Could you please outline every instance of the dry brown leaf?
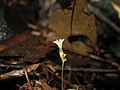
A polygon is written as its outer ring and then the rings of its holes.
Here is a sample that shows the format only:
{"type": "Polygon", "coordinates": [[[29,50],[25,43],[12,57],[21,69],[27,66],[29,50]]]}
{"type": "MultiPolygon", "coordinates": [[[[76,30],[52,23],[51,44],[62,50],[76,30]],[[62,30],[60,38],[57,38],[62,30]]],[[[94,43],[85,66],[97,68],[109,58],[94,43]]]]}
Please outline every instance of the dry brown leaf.
{"type": "MultiPolygon", "coordinates": [[[[85,0],[76,0],[75,13],[74,12],[73,24],[73,28],[72,35],[85,35],[89,37],[93,43],[96,43],[96,36],[97,38],[96,29],[95,20],[93,15],[90,15],[90,16],[84,13],[88,11],[86,5],[85,0]]],[[[64,11],[59,9],[54,12],[53,13],[51,17],[50,18],[49,28],[50,28],[56,31],[56,32],[58,36],[58,38],[65,38],[65,39],[70,35],[69,31],[70,23],[71,14],[72,10],[64,10],[64,11]]],[[[70,50],[74,50],[74,52],[84,53],[90,51],[92,50],[87,46],[81,42],[77,42],[72,44],[74,45],[69,44],[67,40],[65,40],[64,44],[64,48],[70,50]]]]}

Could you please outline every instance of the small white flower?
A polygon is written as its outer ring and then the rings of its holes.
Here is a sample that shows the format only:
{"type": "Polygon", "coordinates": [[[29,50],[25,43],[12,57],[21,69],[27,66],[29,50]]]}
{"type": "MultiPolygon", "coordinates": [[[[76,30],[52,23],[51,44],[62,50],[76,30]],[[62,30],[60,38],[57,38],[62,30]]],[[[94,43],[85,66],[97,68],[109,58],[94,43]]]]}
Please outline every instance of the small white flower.
{"type": "Polygon", "coordinates": [[[61,48],[64,40],[66,39],[58,39],[52,42],[58,45],[58,47],[60,47],[61,48]]]}
{"type": "Polygon", "coordinates": [[[52,42],[56,44],[57,44],[59,48],[59,54],[62,60],[62,64],[63,63],[68,60],[65,58],[66,54],[65,55],[62,48],[63,42],[65,39],[58,39],[54,41],[52,42]]]}
{"type": "Polygon", "coordinates": [[[63,71],[65,61],[67,61],[66,57],[65,59],[66,53],[65,55],[62,48],[63,42],[65,39],[58,39],[52,42],[56,44],[57,44],[57,45],[59,49],[59,55],[62,61],[62,70],[61,74],[62,82],[62,90],[63,90],[63,73],[64,69],[63,71]]]}

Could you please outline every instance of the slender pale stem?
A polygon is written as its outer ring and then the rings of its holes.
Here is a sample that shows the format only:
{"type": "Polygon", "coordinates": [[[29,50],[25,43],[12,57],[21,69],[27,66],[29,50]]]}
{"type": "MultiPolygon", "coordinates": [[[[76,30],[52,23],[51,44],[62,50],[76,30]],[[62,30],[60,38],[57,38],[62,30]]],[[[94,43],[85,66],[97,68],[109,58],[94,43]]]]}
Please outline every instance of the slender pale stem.
{"type": "Polygon", "coordinates": [[[61,86],[62,90],[64,90],[64,80],[63,75],[64,77],[63,73],[64,75],[64,63],[62,63],[62,72],[61,72],[62,84],[61,86]]]}

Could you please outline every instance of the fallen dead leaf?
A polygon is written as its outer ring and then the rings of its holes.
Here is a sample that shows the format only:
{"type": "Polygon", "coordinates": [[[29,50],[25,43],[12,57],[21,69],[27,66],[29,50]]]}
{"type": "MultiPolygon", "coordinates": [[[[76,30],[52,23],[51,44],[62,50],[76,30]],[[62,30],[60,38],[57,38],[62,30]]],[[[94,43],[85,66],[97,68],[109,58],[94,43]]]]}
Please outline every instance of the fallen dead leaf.
{"type": "MultiPolygon", "coordinates": [[[[54,11],[51,17],[50,18],[49,28],[50,28],[56,32],[58,36],[58,38],[64,38],[66,39],[64,43],[64,48],[68,50],[74,50],[74,52],[81,53],[83,53],[91,51],[91,48],[85,45],[84,43],[80,42],[73,43],[73,45],[72,45],[67,41],[67,37],[70,35],[69,30],[70,25],[70,21],[72,10],[67,10],[67,9],[63,11],[64,10],[57,9],[59,10],[54,11]]],[[[73,28],[72,35],[84,35],[89,37],[91,41],[92,41],[95,45],[97,36],[96,32],[96,29],[95,20],[93,15],[88,15],[84,13],[88,11],[86,5],[84,4],[86,4],[84,0],[77,0],[76,3],[74,15],[73,22],[73,28]]]]}

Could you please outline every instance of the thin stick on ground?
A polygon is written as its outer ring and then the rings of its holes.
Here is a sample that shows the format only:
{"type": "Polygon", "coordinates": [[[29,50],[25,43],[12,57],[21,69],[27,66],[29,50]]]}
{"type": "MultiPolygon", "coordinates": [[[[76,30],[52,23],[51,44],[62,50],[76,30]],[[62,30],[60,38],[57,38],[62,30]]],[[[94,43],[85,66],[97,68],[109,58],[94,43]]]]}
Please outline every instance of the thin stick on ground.
{"type": "Polygon", "coordinates": [[[25,67],[24,69],[25,75],[29,86],[29,90],[33,90],[32,86],[28,77],[27,71],[25,67]]]}

